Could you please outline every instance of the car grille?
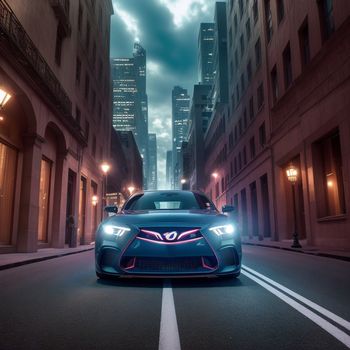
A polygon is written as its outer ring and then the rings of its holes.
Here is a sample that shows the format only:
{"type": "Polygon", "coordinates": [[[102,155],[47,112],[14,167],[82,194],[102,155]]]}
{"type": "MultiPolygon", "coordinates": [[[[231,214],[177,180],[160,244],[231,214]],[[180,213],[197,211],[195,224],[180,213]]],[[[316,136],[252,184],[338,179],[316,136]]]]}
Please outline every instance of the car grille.
{"type": "Polygon", "coordinates": [[[197,270],[202,268],[201,261],[200,257],[183,257],[179,258],[168,258],[164,259],[156,258],[140,258],[136,260],[136,268],[144,271],[157,272],[183,272],[197,270]]]}
{"type": "Polygon", "coordinates": [[[123,257],[121,263],[122,267],[130,272],[147,273],[194,273],[207,272],[214,269],[216,267],[217,263],[215,256],[206,256],[204,257],[198,256],[194,257],[178,257],[170,258],[148,257],[123,257]]]}

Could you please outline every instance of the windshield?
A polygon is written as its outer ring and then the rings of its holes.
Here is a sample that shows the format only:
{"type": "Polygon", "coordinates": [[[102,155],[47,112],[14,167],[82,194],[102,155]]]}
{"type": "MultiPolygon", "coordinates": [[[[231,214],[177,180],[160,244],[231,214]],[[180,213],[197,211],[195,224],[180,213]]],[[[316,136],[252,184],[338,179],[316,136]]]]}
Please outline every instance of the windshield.
{"type": "Polygon", "coordinates": [[[215,206],[211,202],[207,197],[201,194],[190,192],[147,192],[133,197],[125,204],[124,210],[216,210],[215,206]]]}

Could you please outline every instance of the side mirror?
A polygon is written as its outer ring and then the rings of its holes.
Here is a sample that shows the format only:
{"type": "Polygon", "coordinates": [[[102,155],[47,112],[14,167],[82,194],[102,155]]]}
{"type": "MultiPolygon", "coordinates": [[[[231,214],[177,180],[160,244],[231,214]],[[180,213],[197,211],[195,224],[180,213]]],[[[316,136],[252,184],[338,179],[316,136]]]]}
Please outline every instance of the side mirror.
{"type": "Polygon", "coordinates": [[[111,206],[107,206],[104,208],[104,212],[105,211],[108,213],[114,214],[118,213],[118,207],[113,205],[109,205],[111,206]]]}
{"type": "Polygon", "coordinates": [[[233,212],[235,209],[235,207],[231,205],[224,205],[222,208],[222,212],[225,213],[233,212]]]}

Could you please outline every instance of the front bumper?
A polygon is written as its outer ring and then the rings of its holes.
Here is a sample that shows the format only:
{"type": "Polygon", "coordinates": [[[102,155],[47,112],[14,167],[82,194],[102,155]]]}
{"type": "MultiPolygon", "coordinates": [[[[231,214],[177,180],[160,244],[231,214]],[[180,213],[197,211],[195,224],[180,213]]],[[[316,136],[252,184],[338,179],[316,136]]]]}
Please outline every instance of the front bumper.
{"type": "Polygon", "coordinates": [[[136,235],[128,241],[101,240],[96,242],[95,250],[96,262],[96,271],[100,274],[120,276],[157,277],[184,277],[217,276],[240,273],[241,263],[241,247],[240,242],[232,238],[224,240],[220,238],[214,237],[210,239],[204,235],[199,240],[177,244],[158,244],[154,242],[139,240],[136,235]]]}

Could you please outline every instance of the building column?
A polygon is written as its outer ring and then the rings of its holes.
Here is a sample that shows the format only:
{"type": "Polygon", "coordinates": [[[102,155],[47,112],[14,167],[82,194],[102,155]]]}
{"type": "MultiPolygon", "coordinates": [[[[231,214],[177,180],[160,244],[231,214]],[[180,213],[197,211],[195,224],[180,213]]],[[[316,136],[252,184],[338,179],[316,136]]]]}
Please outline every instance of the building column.
{"type": "Polygon", "coordinates": [[[23,141],[23,165],[21,187],[19,216],[17,246],[17,252],[37,252],[38,230],[39,198],[42,151],[41,147],[44,140],[41,136],[36,134],[34,135],[26,135],[23,141]]]}
{"type": "Polygon", "coordinates": [[[67,191],[68,181],[68,168],[66,158],[67,152],[65,151],[62,153],[58,153],[56,161],[56,169],[54,189],[54,200],[52,220],[52,247],[59,248],[63,248],[65,243],[66,216],[67,191]]]}
{"type": "Polygon", "coordinates": [[[89,244],[91,241],[93,228],[92,227],[92,195],[91,182],[91,178],[87,178],[86,197],[86,201],[85,206],[86,204],[85,223],[85,227],[84,244],[89,244]]]}
{"type": "Polygon", "coordinates": [[[246,188],[247,209],[247,231],[249,239],[253,239],[253,225],[252,204],[251,197],[252,199],[250,185],[248,184],[246,188]]]}
{"type": "Polygon", "coordinates": [[[74,208],[74,215],[76,231],[76,239],[75,246],[78,246],[80,243],[81,232],[78,232],[79,224],[79,214],[80,196],[80,190],[81,174],[81,170],[79,169],[76,175],[75,194],[75,199],[76,197],[74,208]]]}
{"type": "Polygon", "coordinates": [[[262,197],[262,192],[260,176],[256,181],[257,200],[258,216],[258,238],[259,240],[263,240],[264,238],[264,212],[263,205],[264,205],[262,197]]]}

